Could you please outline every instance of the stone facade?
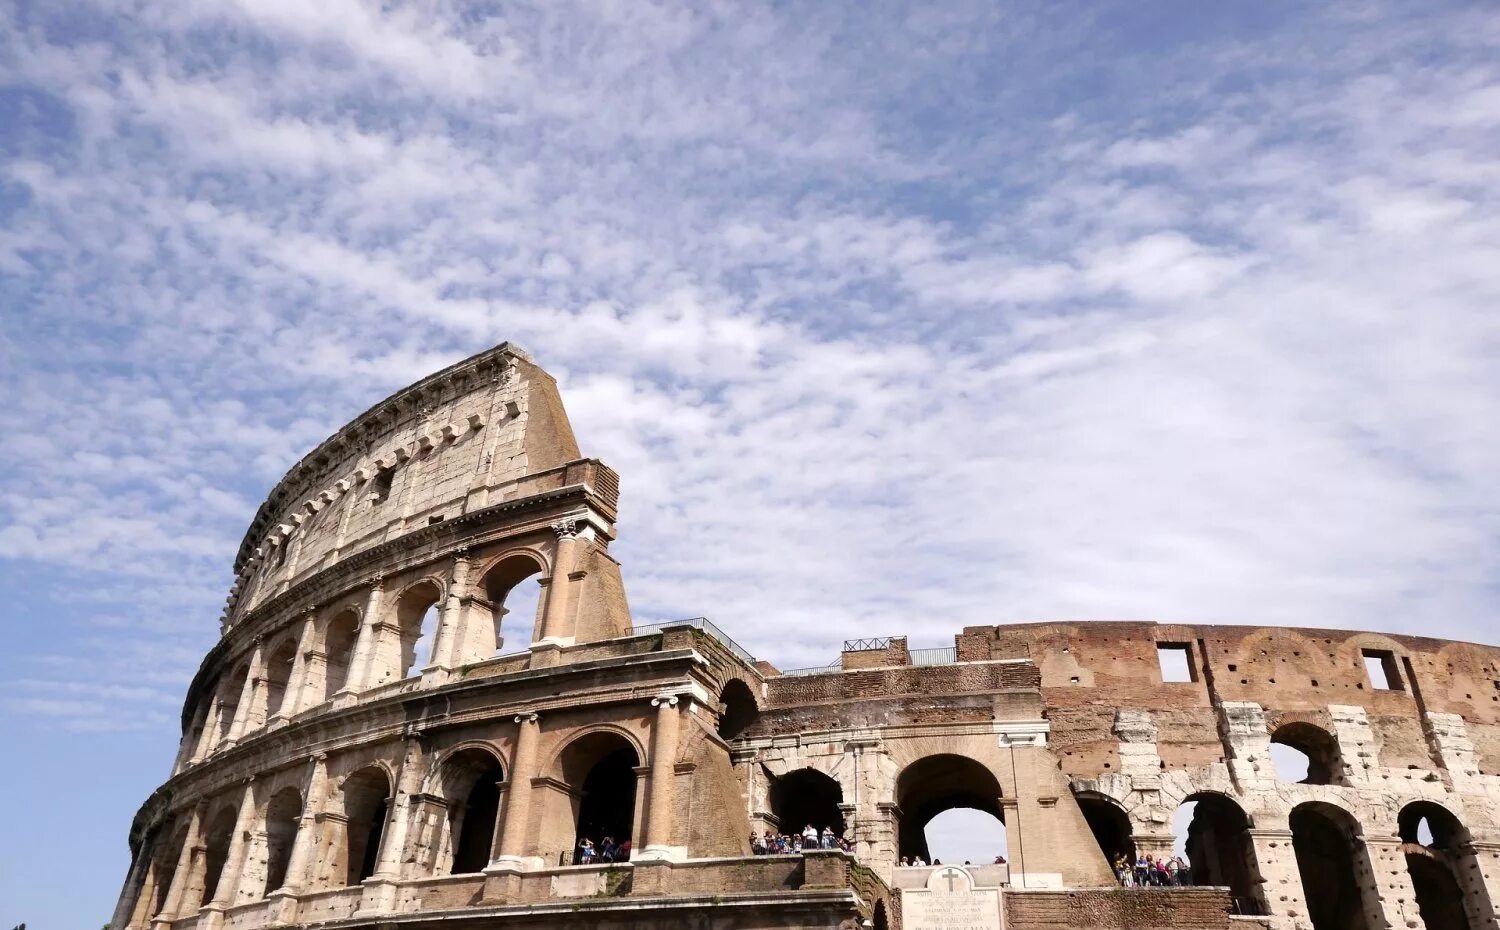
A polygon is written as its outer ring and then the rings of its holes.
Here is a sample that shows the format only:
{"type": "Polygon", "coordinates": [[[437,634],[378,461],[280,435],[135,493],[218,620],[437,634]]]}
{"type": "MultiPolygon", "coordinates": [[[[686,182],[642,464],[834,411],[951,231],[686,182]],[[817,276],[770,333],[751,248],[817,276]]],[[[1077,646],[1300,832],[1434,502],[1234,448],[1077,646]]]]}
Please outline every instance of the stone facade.
{"type": "Polygon", "coordinates": [[[929,888],[931,872],[899,866],[901,856],[926,855],[925,824],[955,806],[985,811],[1007,824],[1009,865],[976,867],[1008,927],[1218,927],[1247,922],[1277,930],[1497,929],[1500,864],[1500,649],[1375,633],[1107,623],[1023,624],[963,629],[951,650],[909,650],[903,638],[849,642],[836,666],[784,673],[752,657],[706,620],[635,628],[612,555],[619,481],[604,463],[581,457],[553,381],[516,348],[504,344],[417,383],[368,411],[301,461],[272,491],[241,546],[221,635],[189,688],[174,773],[139,810],[130,835],[133,859],[112,925],[121,930],[207,930],[299,926],[856,927],[902,926],[902,891],[929,888]],[[1109,856],[1171,853],[1173,813],[1186,802],[1197,804],[1187,840],[1196,887],[1119,888],[1109,856]],[[854,850],[751,856],[750,832],[798,830],[807,821],[837,826],[854,850]],[[630,839],[630,862],[573,865],[579,837],[630,839]],[[1270,754],[1276,742],[1307,754],[1308,778],[1293,785],[1277,779],[1270,754]],[[535,614],[514,610],[521,584],[537,582],[535,614]],[[1167,681],[1164,652],[1183,660],[1185,681],[1167,681]]]}

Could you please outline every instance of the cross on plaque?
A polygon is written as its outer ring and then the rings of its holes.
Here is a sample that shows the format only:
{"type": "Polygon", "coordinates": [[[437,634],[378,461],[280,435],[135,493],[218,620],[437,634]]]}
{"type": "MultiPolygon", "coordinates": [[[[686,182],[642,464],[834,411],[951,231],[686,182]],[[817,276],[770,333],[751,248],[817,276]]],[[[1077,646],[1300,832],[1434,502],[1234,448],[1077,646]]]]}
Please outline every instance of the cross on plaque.
{"type": "Polygon", "coordinates": [[[940,877],[946,879],[948,893],[954,892],[954,879],[962,875],[960,871],[953,867],[947,867],[940,873],[940,877]]]}

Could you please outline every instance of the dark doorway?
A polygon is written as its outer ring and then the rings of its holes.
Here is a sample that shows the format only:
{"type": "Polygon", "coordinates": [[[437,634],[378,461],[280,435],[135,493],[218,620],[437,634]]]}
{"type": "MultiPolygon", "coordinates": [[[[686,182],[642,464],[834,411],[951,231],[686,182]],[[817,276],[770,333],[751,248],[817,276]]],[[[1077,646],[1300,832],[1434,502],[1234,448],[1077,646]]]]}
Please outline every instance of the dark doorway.
{"type": "Polygon", "coordinates": [[[346,885],[356,885],[375,873],[387,814],[390,782],[383,769],[373,767],[364,769],[348,777],[342,788],[344,811],[347,817],[346,872],[346,885]]]}
{"type": "Polygon", "coordinates": [[[1316,930],[1369,930],[1356,868],[1358,826],[1346,812],[1322,802],[1310,802],[1295,807],[1290,817],[1294,849],[1311,922],[1316,930]]]}
{"type": "Polygon", "coordinates": [[[1113,801],[1098,796],[1078,795],[1077,802],[1087,824],[1107,862],[1112,866],[1119,857],[1123,856],[1128,862],[1133,863],[1136,856],[1128,815],[1113,801]]]}
{"type": "Polygon", "coordinates": [[[756,721],[758,714],[758,708],[753,694],[748,686],[738,679],[731,679],[722,689],[720,695],[721,710],[717,730],[719,736],[726,741],[738,737],[756,721]]]}
{"type": "Polygon", "coordinates": [[[1190,869],[1189,876],[1192,885],[1229,887],[1234,913],[1241,915],[1263,915],[1268,911],[1261,897],[1258,869],[1255,864],[1249,821],[1242,808],[1227,796],[1211,793],[1190,795],[1185,803],[1194,803],[1193,815],[1187,829],[1185,849],[1190,869]]]}
{"type": "MultiPolygon", "coordinates": [[[[1478,867],[1467,832],[1455,816],[1443,806],[1432,802],[1415,802],[1404,807],[1398,816],[1398,827],[1407,866],[1422,919],[1428,930],[1470,930],[1469,903],[1456,876],[1465,873],[1478,874],[1478,867]]],[[[1490,910],[1488,900],[1474,902],[1484,914],[1490,910]]]]}
{"type": "Polygon", "coordinates": [[[608,753],[590,769],[582,784],[575,849],[578,841],[588,837],[598,847],[608,836],[618,845],[632,840],[637,784],[635,769],[638,764],[636,753],[629,746],[623,746],[608,753]]]}
{"type": "Polygon", "coordinates": [[[842,789],[837,781],[824,773],[808,768],[791,771],[770,785],[770,801],[773,815],[779,824],[782,832],[787,834],[802,833],[809,824],[819,831],[826,826],[831,828],[836,836],[844,836],[845,824],[839,806],[842,801],[842,789]]]}
{"type": "Polygon", "coordinates": [[[500,785],[504,776],[500,762],[486,751],[475,749],[460,753],[447,763],[449,788],[454,793],[450,798],[450,825],[454,842],[451,870],[453,874],[480,873],[491,861],[500,800],[500,785]]]}

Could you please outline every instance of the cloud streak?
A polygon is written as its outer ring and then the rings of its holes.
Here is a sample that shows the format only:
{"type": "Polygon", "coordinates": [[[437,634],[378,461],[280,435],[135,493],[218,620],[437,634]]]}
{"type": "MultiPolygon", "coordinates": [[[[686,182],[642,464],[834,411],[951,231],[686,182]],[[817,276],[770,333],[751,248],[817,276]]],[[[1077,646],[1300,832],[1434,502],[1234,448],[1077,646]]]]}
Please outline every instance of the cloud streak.
{"type": "Polygon", "coordinates": [[[522,343],[559,378],[582,445],[623,474],[620,554],[638,621],[707,614],[756,653],[788,666],[826,663],[844,637],[902,633],[935,646],[964,625],[1051,618],[1126,618],[1358,627],[1490,639],[1500,551],[1499,442],[1489,424],[1500,421],[1499,28],[1480,8],[1304,7],[1283,17],[1226,8],[1147,27],[1130,7],[822,8],[794,19],[775,5],[518,4],[460,11],[442,3],[380,8],[344,4],[152,4],[119,11],[84,2],[0,11],[0,419],[13,451],[0,483],[0,573],[19,593],[6,708],[71,729],[145,726],[169,744],[176,696],[211,641],[237,538],[268,487],[307,449],[390,390],[503,338],[522,343]]]}

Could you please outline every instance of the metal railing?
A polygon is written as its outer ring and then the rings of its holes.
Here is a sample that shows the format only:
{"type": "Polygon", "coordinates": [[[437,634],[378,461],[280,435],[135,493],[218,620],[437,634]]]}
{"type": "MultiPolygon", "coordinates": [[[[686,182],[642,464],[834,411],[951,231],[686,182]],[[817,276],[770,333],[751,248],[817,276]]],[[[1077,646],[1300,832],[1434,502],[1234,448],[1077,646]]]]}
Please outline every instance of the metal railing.
{"type": "Polygon", "coordinates": [[[745,663],[753,665],[756,660],[751,654],[705,617],[699,617],[635,626],[632,634],[639,635],[663,631],[676,628],[689,627],[701,630],[726,648],[745,663]]]}
{"type": "Polygon", "coordinates": [[[837,661],[831,664],[823,666],[809,667],[782,670],[780,674],[787,677],[804,676],[832,673],[842,671],[842,661],[837,661]]]}
{"type": "Polygon", "coordinates": [[[843,651],[860,651],[879,650],[888,648],[892,641],[892,637],[877,637],[871,638],[844,640],[843,651]]]}
{"type": "Polygon", "coordinates": [[[957,662],[956,647],[939,647],[909,650],[912,666],[928,666],[954,664],[957,662]]]}

